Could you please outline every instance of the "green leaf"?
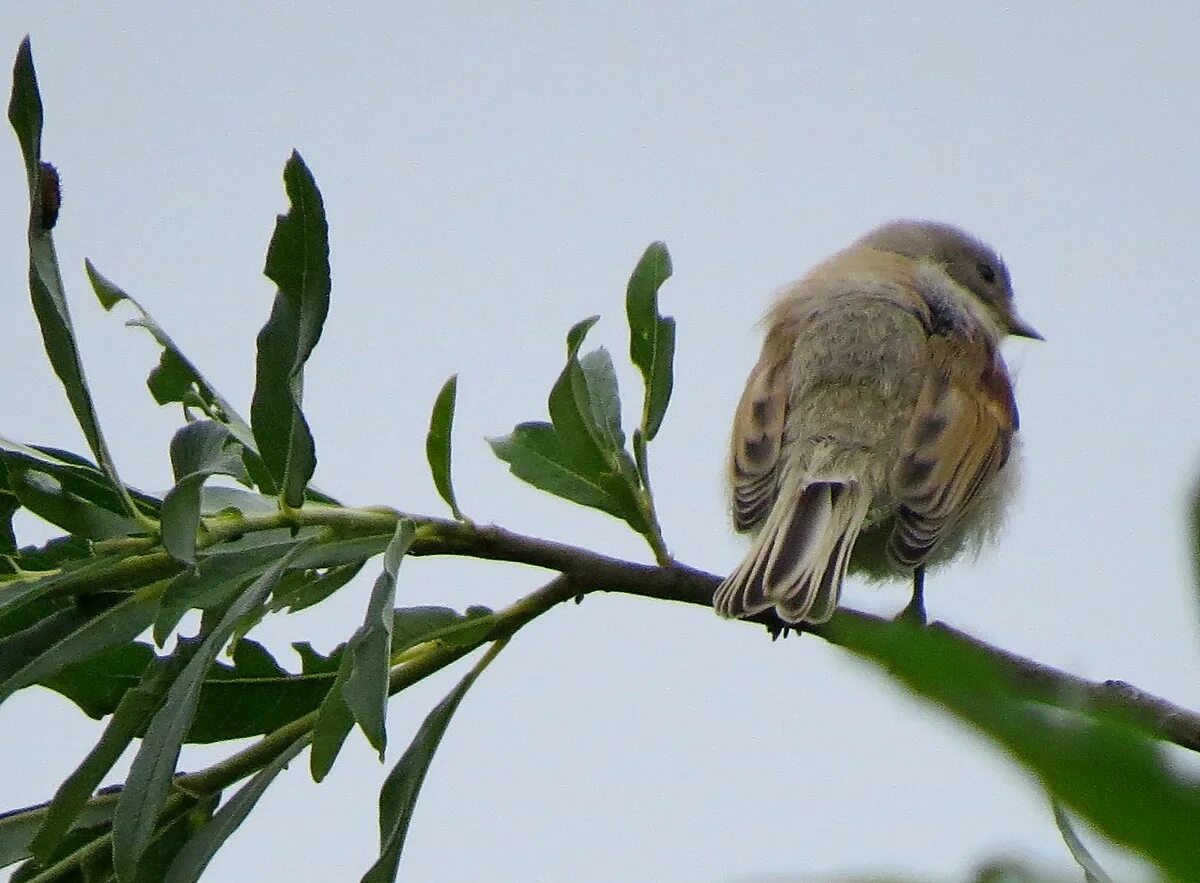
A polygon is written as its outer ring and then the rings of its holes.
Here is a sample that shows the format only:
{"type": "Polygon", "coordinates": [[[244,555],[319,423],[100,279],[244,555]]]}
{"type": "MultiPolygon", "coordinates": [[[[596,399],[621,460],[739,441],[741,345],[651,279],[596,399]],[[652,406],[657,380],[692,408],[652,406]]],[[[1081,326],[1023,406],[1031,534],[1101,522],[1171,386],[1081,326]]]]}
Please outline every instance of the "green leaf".
{"type": "Polygon", "coordinates": [[[434,755],[453,715],[470,687],[503,647],[505,642],[496,642],[450,693],[430,712],[412,741],[383,784],[379,797],[380,857],[362,878],[362,883],[388,883],[395,880],[402,850],[417,798],[434,755]]]}
{"type": "Polygon", "coordinates": [[[125,498],[127,514],[137,517],[138,513],[132,501],[128,499],[106,444],[86,381],[74,333],[51,232],[42,222],[41,153],[43,114],[29,37],[21,42],[13,72],[13,87],[7,115],[20,143],[26,169],[30,206],[28,233],[30,294],[48,358],[63,387],[78,423],[101,468],[114,489],[125,498]]]}
{"type": "MultiPolygon", "coordinates": [[[[29,471],[44,473],[54,479],[63,490],[119,515],[127,515],[126,498],[112,486],[106,475],[93,463],[73,453],[44,446],[28,446],[0,437],[0,458],[5,464],[29,471]]],[[[142,514],[156,517],[162,501],[155,497],[127,487],[126,491],[142,514]]]]}
{"type": "Polygon", "coordinates": [[[159,405],[177,402],[188,404],[199,403],[205,415],[226,425],[231,433],[243,446],[243,456],[251,478],[265,493],[274,494],[276,489],[258,454],[251,429],[235,408],[217,391],[141,304],[121,288],[97,270],[90,260],[85,260],[85,270],[98,300],[107,311],[123,302],[129,303],[140,315],[125,324],[144,328],[162,348],[160,362],[147,378],[147,386],[159,405]]]}
{"type": "Polygon", "coordinates": [[[310,753],[310,774],[314,781],[320,783],[327,776],[354,724],[355,719],[344,697],[344,687],[350,675],[352,661],[349,652],[343,652],[335,679],[321,703],[312,736],[312,749],[310,753]]]}
{"type": "Polygon", "coordinates": [[[1168,875],[1179,879],[1200,880],[1200,784],[1172,768],[1156,743],[1123,720],[1085,716],[1071,709],[1069,696],[1061,707],[1026,701],[1019,686],[1007,680],[983,651],[944,629],[914,627],[900,623],[876,623],[836,616],[827,629],[839,644],[873,662],[917,694],[946,709],[996,742],[1039,779],[1051,795],[1110,839],[1144,855],[1168,875]]]}
{"type": "Polygon", "coordinates": [[[69,666],[88,660],[104,651],[129,643],[152,623],[158,606],[157,592],[143,590],[85,622],[82,626],[55,644],[0,684],[0,704],[20,689],[49,680],[69,666]]]}
{"type": "Polygon", "coordinates": [[[598,320],[599,316],[594,316],[577,323],[567,334],[567,362],[551,390],[548,400],[548,413],[563,451],[583,474],[598,477],[611,469],[609,453],[603,445],[603,436],[593,420],[591,403],[587,400],[588,390],[578,359],[578,351],[588,331],[598,320]]]}
{"type": "Polygon", "coordinates": [[[319,708],[334,681],[341,656],[306,658],[299,674],[288,672],[257,642],[242,637],[234,647],[233,666],[218,662],[210,668],[203,681],[196,713],[185,739],[186,744],[205,744],[267,734],[319,708]]]}
{"type": "Polygon", "coordinates": [[[272,597],[272,610],[285,609],[289,612],[294,613],[320,603],[352,580],[362,569],[364,562],[333,566],[324,572],[312,570],[287,575],[298,578],[282,580],[272,597]]]}
{"type": "Polygon", "coordinates": [[[649,537],[653,532],[639,499],[639,476],[635,465],[623,447],[625,439],[621,426],[619,393],[610,356],[601,348],[580,360],[577,355],[586,335],[599,317],[590,317],[575,325],[567,335],[567,362],[551,390],[547,404],[551,422],[527,422],[518,425],[508,436],[487,439],[497,457],[509,464],[510,472],[525,482],[567,500],[604,511],[628,522],[637,532],[649,537]]]}
{"type": "Polygon", "coordinates": [[[156,658],[152,648],[143,643],[133,642],[107,650],[83,662],[68,666],[43,680],[42,685],[59,693],[74,703],[88,716],[98,720],[113,712],[127,691],[136,686],[149,664],[156,658]]]}
{"type": "Polygon", "coordinates": [[[1076,833],[1067,814],[1057,802],[1052,800],[1052,808],[1055,821],[1066,846],[1079,866],[1084,872],[1086,883],[1112,883],[1111,879],[1082,842],[1076,833]]]}
{"type": "Polygon", "coordinates": [[[656,241],[648,247],[633,271],[627,287],[626,310],[630,334],[630,359],[642,374],[645,388],[641,429],[647,442],[655,437],[665,415],[673,387],[673,361],[675,341],[675,322],[673,318],[662,316],[658,310],[658,295],[660,287],[672,274],[671,260],[665,244],[656,241]]]}
{"type": "Polygon", "coordinates": [[[457,520],[467,521],[458,506],[452,482],[452,434],[456,397],[457,375],[452,375],[444,384],[435,401],[426,440],[426,453],[435,486],[457,520]]]}
{"type": "Polygon", "coordinates": [[[397,608],[393,611],[392,642],[391,652],[393,656],[421,643],[451,627],[467,621],[467,617],[450,608],[434,606],[417,606],[419,607],[397,608]]]}
{"type": "Polygon", "coordinates": [[[123,514],[118,514],[70,490],[55,475],[29,468],[19,461],[12,460],[8,462],[9,487],[23,506],[48,522],[74,535],[97,540],[126,536],[143,530],[139,523],[123,514]]]}
{"type": "Polygon", "coordinates": [[[264,767],[217,812],[209,823],[201,828],[179,852],[164,878],[164,883],[191,883],[198,880],[210,861],[229,836],[234,833],[255,806],[259,799],[275,778],[299,753],[308,743],[307,736],[297,740],[264,767]]]}
{"type": "MultiPolygon", "coordinates": [[[[31,854],[30,845],[47,815],[48,804],[0,813],[0,869],[28,858],[31,854]]],[[[106,825],[111,818],[116,802],[116,794],[101,794],[86,805],[76,818],[77,828],[94,828],[106,825]]]]}
{"type": "Polygon", "coordinates": [[[162,545],[175,559],[190,566],[195,564],[196,545],[201,513],[201,489],[207,477],[222,474],[245,479],[241,447],[225,425],[213,420],[202,420],[185,425],[172,438],[170,452],[176,483],[164,498],[161,514],[162,545]]]}
{"type": "Polygon", "coordinates": [[[87,803],[104,778],[135,737],[143,731],[186,659],[181,655],[172,660],[156,660],[146,668],[137,686],[125,692],[99,740],[82,762],[59,787],[47,810],[30,848],[45,864],[65,835],[86,810],[87,803]]]}
{"type": "Polygon", "coordinates": [[[307,543],[302,540],[228,606],[220,620],[208,633],[169,690],[163,705],[151,721],[133,763],[114,817],[113,834],[114,866],[120,879],[126,881],[134,880],[141,859],[150,843],[170,787],[181,745],[194,716],[205,674],[221,648],[234,632],[242,618],[262,604],[281,575],[307,543]]]}
{"type": "Polygon", "coordinates": [[[26,576],[0,581],[0,617],[6,618],[26,605],[53,593],[61,592],[74,581],[83,578],[94,578],[118,565],[123,557],[119,555],[111,555],[101,558],[90,559],[76,567],[46,574],[42,576],[26,576]]]}
{"type": "Polygon", "coordinates": [[[290,202],[288,214],[279,216],[268,251],[264,273],[279,287],[269,319],[259,333],[256,382],[251,409],[251,424],[260,454],[288,506],[297,507],[303,502],[305,489],[316,467],[315,444],[301,409],[304,365],[319,339],[329,305],[330,275],[328,256],[328,231],[321,197],[314,180],[298,153],[293,152],[284,169],[284,182],[290,202]]]}
{"type": "Polygon", "coordinates": [[[544,422],[520,423],[509,436],[487,439],[497,457],[509,464],[512,474],[531,485],[561,498],[586,506],[599,509],[620,518],[624,517],[626,513],[617,501],[609,495],[598,476],[581,467],[552,425],[544,422]]]}
{"type": "Polygon", "coordinates": [[[586,406],[590,412],[590,424],[595,430],[604,449],[613,453],[624,451],[625,437],[621,424],[620,401],[617,378],[611,357],[607,350],[602,347],[585,355],[579,360],[580,378],[583,383],[583,395],[577,401],[581,408],[586,406]]]}
{"type": "Polygon", "coordinates": [[[415,538],[415,526],[410,520],[401,518],[397,523],[395,534],[384,555],[384,569],[375,582],[363,624],[351,640],[347,652],[350,659],[350,673],[342,688],[343,698],[369,742],[379,753],[382,761],[386,747],[385,719],[392,643],[393,613],[397,573],[401,561],[415,538]]]}
{"type": "Polygon", "coordinates": [[[218,547],[200,556],[195,569],[180,574],[171,581],[164,594],[160,611],[155,623],[154,636],[156,643],[161,646],[186,612],[192,609],[212,609],[225,603],[250,581],[257,577],[295,545],[294,538],[288,537],[271,543],[234,550],[218,547]]]}

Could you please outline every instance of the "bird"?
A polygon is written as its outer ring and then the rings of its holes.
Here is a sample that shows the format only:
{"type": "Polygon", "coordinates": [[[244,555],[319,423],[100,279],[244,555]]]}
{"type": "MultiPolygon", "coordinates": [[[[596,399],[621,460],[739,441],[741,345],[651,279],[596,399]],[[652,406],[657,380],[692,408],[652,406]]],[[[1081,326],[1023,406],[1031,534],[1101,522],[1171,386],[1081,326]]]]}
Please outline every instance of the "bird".
{"type": "Polygon", "coordinates": [[[788,626],[826,623],[835,613],[847,570],[874,579],[912,578],[912,599],[900,617],[925,621],[924,572],[994,538],[1017,482],[1019,417],[1010,374],[999,348],[1005,336],[1045,339],[1017,314],[1008,267],[993,249],[957,226],[928,220],[897,220],[881,225],[780,291],[765,317],[763,346],[735,412],[727,464],[734,529],[754,536],[742,563],[716,588],[713,605],[720,617],[745,618],[771,609],[788,626]]]}

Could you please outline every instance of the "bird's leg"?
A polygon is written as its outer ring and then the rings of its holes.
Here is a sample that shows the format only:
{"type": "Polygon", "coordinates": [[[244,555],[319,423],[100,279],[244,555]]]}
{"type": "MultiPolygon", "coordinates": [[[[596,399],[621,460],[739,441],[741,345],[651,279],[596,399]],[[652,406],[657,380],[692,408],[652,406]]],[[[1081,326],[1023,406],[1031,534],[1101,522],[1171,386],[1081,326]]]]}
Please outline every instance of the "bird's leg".
{"type": "Polygon", "coordinates": [[[923,626],[927,625],[927,619],[924,601],[924,586],[925,568],[923,564],[913,568],[913,586],[911,599],[904,609],[895,617],[895,621],[904,621],[923,626]]]}

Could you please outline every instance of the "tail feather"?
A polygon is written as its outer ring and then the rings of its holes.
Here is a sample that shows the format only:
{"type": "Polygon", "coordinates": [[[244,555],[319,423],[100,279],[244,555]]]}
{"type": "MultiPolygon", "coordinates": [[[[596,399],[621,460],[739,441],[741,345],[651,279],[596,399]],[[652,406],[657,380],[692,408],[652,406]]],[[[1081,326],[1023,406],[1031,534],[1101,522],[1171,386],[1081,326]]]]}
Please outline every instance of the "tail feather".
{"type": "Polygon", "coordinates": [[[732,618],[749,616],[774,606],[782,619],[791,623],[828,621],[836,608],[849,557],[867,511],[871,496],[855,481],[820,481],[807,484],[798,495],[781,495],[744,561],[717,589],[713,604],[719,615],[732,618]],[[778,504],[790,499],[796,502],[787,508],[778,504]]]}

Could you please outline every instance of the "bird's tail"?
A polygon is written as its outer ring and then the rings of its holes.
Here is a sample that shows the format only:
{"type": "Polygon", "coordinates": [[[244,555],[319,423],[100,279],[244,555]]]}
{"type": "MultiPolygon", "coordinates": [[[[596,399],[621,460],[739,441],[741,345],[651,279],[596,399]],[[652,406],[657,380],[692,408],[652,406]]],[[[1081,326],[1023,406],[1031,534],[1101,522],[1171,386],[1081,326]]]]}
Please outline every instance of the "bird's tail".
{"type": "Polygon", "coordinates": [[[850,554],[867,513],[871,496],[859,482],[848,480],[822,480],[803,485],[795,495],[780,494],[742,564],[720,584],[713,599],[717,614],[734,619],[775,607],[780,618],[789,623],[823,623],[831,618],[836,607],[850,554]]]}

